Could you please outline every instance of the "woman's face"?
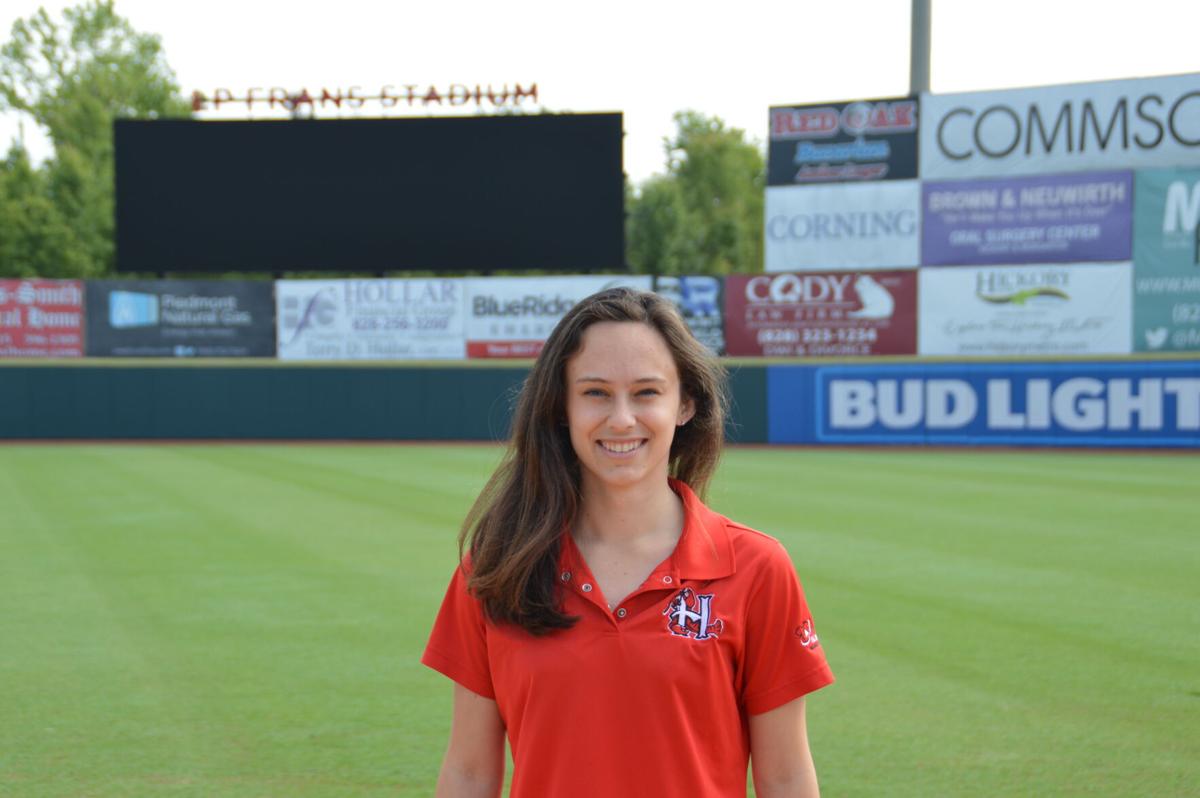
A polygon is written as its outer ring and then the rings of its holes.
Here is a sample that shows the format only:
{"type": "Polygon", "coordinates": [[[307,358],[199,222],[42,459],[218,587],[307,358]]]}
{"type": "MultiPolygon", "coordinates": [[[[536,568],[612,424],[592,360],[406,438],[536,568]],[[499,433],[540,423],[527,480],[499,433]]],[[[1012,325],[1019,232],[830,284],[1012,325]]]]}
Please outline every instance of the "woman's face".
{"type": "Polygon", "coordinates": [[[670,350],[659,332],[647,324],[634,322],[599,322],[588,327],[583,333],[579,350],[566,362],[566,410],[571,442],[578,458],[585,487],[623,488],[640,484],[665,483],[668,471],[670,448],[677,425],[687,422],[693,415],[692,403],[682,397],[678,372],[670,350]]]}

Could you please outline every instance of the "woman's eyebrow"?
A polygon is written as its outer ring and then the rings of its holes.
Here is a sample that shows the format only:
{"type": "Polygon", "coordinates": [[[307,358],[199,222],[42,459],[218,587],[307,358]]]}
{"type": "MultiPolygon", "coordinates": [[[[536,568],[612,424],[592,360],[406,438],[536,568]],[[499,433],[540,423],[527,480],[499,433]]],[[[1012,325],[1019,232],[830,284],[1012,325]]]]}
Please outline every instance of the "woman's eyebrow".
{"type": "MultiPolygon", "coordinates": [[[[633,383],[645,383],[650,382],[659,383],[663,383],[667,382],[666,378],[654,376],[647,376],[635,379],[633,383]]],[[[589,382],[595,382],[608,384],[610,381],[602,377],[588,376],[583,376],[576,379],[576,383],[589,382]]]]}

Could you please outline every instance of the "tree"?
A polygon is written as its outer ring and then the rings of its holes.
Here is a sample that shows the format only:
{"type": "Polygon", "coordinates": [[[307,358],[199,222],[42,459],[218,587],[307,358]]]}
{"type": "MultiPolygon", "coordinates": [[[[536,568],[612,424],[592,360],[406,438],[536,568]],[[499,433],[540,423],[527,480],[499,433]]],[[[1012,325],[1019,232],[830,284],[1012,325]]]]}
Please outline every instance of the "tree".
{"type": "Polygon", "coordinates": [[[644,272],[721,274],[762,271],[763,199],[765,168],[762,154],[740,129],[726,127],[722,120],[692,111],[675,113],[676,135],[665,141],[667,174],[649,179],[631,203],[628,228],[628,258],[636,270],[644,272]]]}
{"type": "Polygon", "coordinates": [[[40,274],[67,271],[73,276],[93,276],[112,272],[114,251],[114,215],[112,122],[117,117],[147,118],[188,116],[190,105],[182,98],[157,36],[139,33],[114,10],[113,0],[93,0],[64,11],[61,25],[43,9],[13,25],[10,39],[0,50],[0,108],[25,113],[48,133],[55,155],[37,170],[38,180],[27,179],[28,157],[10,154],[3,167],[7,201],[18,207],[21,226],[8,219],[0,220],[0,241],[24,240],[26,248],[38,240],[57,241],[58,246],[44,256],[29,252],[31,259],[17,263],[0,259],[0,274],[22,272],[35,263],[40,274]],[[44,262],[51,252],[62,259],[59,269],[44,262]]]}

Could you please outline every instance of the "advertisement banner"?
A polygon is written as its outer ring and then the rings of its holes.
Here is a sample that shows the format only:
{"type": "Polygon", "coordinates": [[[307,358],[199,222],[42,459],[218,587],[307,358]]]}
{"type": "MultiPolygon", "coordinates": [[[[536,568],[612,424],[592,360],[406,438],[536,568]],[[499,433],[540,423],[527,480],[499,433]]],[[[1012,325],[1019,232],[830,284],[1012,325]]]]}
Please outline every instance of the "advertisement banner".
{"type": "Polygon", "coordinates": [[[82,282],[77,280],[3,279],[0,283],[0,357],[79,357],[83,355],[83,322],[84,294],[82,282]]]}
{"type": "Polygon", "coordinates": [[[1200,447],[1200,361],[1150,361],[1117,363],[1091,362],[805,366],[773,366],[768,368],[768,439],[772,444],[925,444],[1141,447],[1200,447]]]}
{"type": "Polygon", "coordinates": [[[1133,173],[1127,171],[948,182],[927,182],[922,185],[922,265],[938,265],[1097,261],[1128,261],[1132,256],[1133,173]]]}
{"type": "Polygon", "coordinates": [[[1060,85],[974,93],[921,95],[920,177],[930,179],[942,179],[1171,166],[1194,161],[1200,156],[1200,73],[1175,76],[1060,85]]]}
{"type": "Polygon", "coordinates": [[[647,275],[589,275],[584,276],[513,277],[471,278],[467,280],[467,312],[466,325],[467,353],[469,358],[534,358],[540,352],[545,340],[563,315],[579,300],[608,287],[625,286],[644,291],[651,291],[651,277],[647,275]]]}
{"type": "Polygon", "coordinates": [[[1133,344],[1136,351],[1200,351],[1200,169],[1184,170],[1151,170],[1138,172],[1136,178],[1137,203],[1135,212],[1133,344]]]}
{"type": "Polygon", "coordinates": [[[917,278],[913,270],[869,273],[792,273],[773,275],[729,275],[726,279],[726,344],[728,355],[799,357],[892,355],[911,355],[916,353],[917,278]]]}
{"type": "Polygon", "coordinates": [[[1131,267],[1130,263],[937,268],[919,269],[919,354],[989,356],[1119,354],[1131,353],[1131,267]]]}
{"type": "Polygon", "coordinates": [[[917,180],[857,184],[769,187],[766,191],[765,224],[765,270],[769,272],[812,270],[823,271],[916,266],[919,260],[920,212],[920,188],[917,180]]]}
{"type": "Polygon", "coordinates": [[[85,291],[87,340],[86,353],[90,356],[115,357],[271,357],[275,354],[275,309],[273,285],[270,281],[107,280],[86,282],[85,291]]]}
{"type": "Polygon", "coordinates": [[[725,305],[722,278],[715,276],[685,276],[657,276],[654,280],[654,291],[668,298],[677,306],[695,337],[717,355],[725,355],[724,320],[722,309],[725,305]]]}
{"type": "Polygon", "coordinates": [[[918,103],[915,97],[800,106],[770,107],[768,158],[768,185],[789,185],[849,181],[911,179],[918,177],[917,148],[918,103]]]}
{"type": "Polygon", "coordinates": [[[412,278],[408,279],[284,280],[276,282],[278,309],[278,357],[284,360],[367,360],[462,359],[465,355],[464,318],[465,281],[461,279],[412,278]]]}

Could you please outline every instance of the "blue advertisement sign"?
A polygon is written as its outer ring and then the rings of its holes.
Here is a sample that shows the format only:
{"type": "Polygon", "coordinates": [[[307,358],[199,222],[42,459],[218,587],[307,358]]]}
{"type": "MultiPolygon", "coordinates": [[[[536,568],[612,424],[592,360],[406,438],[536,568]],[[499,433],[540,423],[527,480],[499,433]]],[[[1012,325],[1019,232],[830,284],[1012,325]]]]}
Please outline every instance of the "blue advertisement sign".
{"type": "Polygon", "coordinates": [[[1091,362],[1045,363],[932,364],[807,366],[777,366],[768,368],[768,441],[785,444],[1017,445],[1085,447],[1200,447],[1200,360],[1115,363],[1091,362]]]}
{"type": "Polygon", "coordinates": [[[922,265],[1039,263],[1090,261],[1126,261],[1130,259],[1134,188],[1132,171],[1111,172],[922,183],[922,265]]]}

